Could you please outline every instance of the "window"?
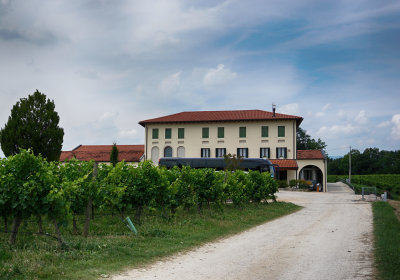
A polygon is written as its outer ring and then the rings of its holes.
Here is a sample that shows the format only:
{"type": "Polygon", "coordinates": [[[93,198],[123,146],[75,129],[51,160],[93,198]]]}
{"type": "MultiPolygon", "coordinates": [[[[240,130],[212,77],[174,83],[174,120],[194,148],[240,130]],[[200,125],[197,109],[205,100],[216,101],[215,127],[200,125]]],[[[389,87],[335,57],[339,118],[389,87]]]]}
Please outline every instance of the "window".
{"type": "Polygon", "coordinates": [[[239,156],[244,158],[248,158],[248,148],[237,148],[237,154],[238,158],[239,156]]]}
{"type": "Polygon", "coordinates": [[[268,137],[268,126],[262,126],[261,129],[261,137],[268,137]]]}
{"type": "Polygon", "coordinates": [[[260,148],[260,158],[270,158],[270,148],[260,148]]]}
{"type": "Polygon", "coordinates": [[[202,138],[209,138],[209,128],[208,127],[206,128],[202,128],[202,138]]]}
{"type": "Polygon", "coordinates": [[[184,128],[178,128],[178,137],[179,139],[183,139],[184,137],[184,132],[185,132],[184,128]]]}
{"type": "Polygon", "coordinates": [[[219,158],[224,157],[226,154],[226,148],[216,148],[216,157],[219,158]]]}
{"type": "Polygon", "coordinates": [[[245,138],[246,136],[246,127],[239,127],[239,137],[241,138],[245,138]]]}
{"type": "Polygon", "coordinates": [[[204,158],[209,158],[210,156],[210,148],[201,148],[201,157],[204,158]]]}
{"type": "Polygon", "coordinates": [[[172,148],[168,146],[169,147],[165,147],[164,152],[164,157],[172,157],[172,148]]]}
{"type": "Polygon", "coordinates": [[[165,128],[165,139],[171,139],[172,130],[171,132],[172,129],[170,128],[165,128]]]}
{"type": "Polygon", "coordinates": [[[152,139],[158,139],[158,132],[159,132],[158,128],[154,128],[153,130],[152,128],[152,139]]]}
{"type": "Polygon", "coordinates": [[[276,158],[285,158],[286,160],[287,156],[287,149],[286,147],[284,148],[276,148],[276,158]]]}
{"type": "Polygon", "coordinates": [[[218,127],[218,138],[224,138],[224,127],[218,127]]]}
{"type": "Polygon", "coordinates": [[[278,137],[285,137],[285,126],[278,126],[278,137]]]}

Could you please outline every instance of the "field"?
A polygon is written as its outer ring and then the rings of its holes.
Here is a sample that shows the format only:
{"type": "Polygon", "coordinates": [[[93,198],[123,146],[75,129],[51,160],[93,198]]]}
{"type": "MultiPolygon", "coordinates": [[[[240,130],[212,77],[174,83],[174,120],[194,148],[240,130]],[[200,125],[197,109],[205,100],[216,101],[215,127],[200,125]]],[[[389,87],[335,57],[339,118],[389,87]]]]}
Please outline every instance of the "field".
{"type": "MultiPolygon", "coordinates": [[[[20,233],[38,231],[36,219],[31,218],[22,224],[16,244],[12,246],[8,245],[9,234],[0,233],[0,279],[98,279],[104,277],[128,267],[136,267],[174,253],[191,248],[227,235],[234,234],[254,226],[298,210],[300,207],[290,203],[277,203],[248,204],[241,208],[231,205],[224,205],[222,210],[218,208],[204,209],[200,215],[196,209],[178,212],[175,217],[166,219],[162,217],[161,213],[150,211],[144,212],[142,224],[136,225],[139,235],[134,235],[122,222],[119,217],[110,213],[95,213],[95,217],[92,221],[90,235],[86,238],[73,232],[71,224],[61,228],[67,247],[60,249],[56,240],[48,236],[28,235],[20,233]]],[[[51,224],[44,220],[44,231],[54,235],[54,231],[51,224]]],[[[78,229],[82,229],[84,221],[84,216],[78,216],[78,229]]]]}
{"type": "MultiPolygon", "coordinates": [[[[385,191],[388,192],[391,198],[398,200],[400,199],[400,174],[385,174],[379,175],[352,175],[351,182],[356,188],[359,192],[362,186],[367,186],[376,187],[379,195],[385,191]]],[[[328,175],[328,182],[334,182],[347,179],[349,175],[328,175]]]]}

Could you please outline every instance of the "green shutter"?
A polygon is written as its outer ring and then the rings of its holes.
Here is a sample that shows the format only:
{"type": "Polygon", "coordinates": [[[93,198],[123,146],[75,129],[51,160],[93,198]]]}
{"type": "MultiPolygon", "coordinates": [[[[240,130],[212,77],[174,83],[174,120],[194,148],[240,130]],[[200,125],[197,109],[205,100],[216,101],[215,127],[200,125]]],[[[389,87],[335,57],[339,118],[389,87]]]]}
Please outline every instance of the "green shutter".
{"type": "Polygon", "coordinates": [[[184,137],[184,128],[178,128],[178,137],[179,139],[183,139],[184,137]]]}
{"type": "Polygon", "coordinates": [[[224,127],[218,127],[218,138],[224,138],[224,127]]]}
{"type": "Polygon", "coordinates": [[[278,137],[285,137],[285,126],[278,126],[278,137]]]}
{"type": "Polygon", "coordinates": [[[240,127],[239,130],[239,137],[241,138],[245,138],[246,136],[246,127],[240,127]]]}
{"type": "Polygon", "coordinates": [[[153,130],[152,128],[152,139],[158,139],[158,128],[154,128],[153,130]]]}
{"type": "Polygon", "coordinates": [[[260,136],[265,137],[269,137],[268,134],[268,126],[262,126],[261,133],[262,135],[260,136]]]}
{"type": "Polygon", "coordinates": [[[165,139],[171,139],[172,130],[171,132],[172,129],[170,128],[165,128],[165,139]]]}
{"type": "Polygon", "coordinates": [[[208,127],[206,128],[202,128],[202,138],[209,138],[209,128],[208,127]]]}

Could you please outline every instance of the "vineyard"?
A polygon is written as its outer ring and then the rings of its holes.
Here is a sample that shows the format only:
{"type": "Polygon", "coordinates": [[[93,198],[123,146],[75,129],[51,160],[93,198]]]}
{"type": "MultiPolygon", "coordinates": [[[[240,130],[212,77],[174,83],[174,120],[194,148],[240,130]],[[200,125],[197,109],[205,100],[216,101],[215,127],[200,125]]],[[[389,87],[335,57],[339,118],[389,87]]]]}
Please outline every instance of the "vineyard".
{"type": "Polygon", "coordinates": [[[73,160],[63,163],[49,163],[40,156],[34,156],[30,151],[22,150],[20,154],[1,160],[0,169],[0,212],[3,217],[5,231],[10,233],[9,244],[15,244],[19,227],[23,221],[32,217],[37,217],[39,232],[42,232],[42,217],[47,217],[54,225],[57,240],[61,247],[65,245],[61,232],[60,226],[72,222],[74,232],[78,233],[75,218],[79,215],[85,215],[85,220],[82,235],[88,237],[92,217],[95,211],[104,211],[115,212],[123,221],[126,217],[126,213],[134,212],[134,223],[141,223],[142,214],[150,209],[157,211],[165,217],[169,217],[175,215],[179,209],[188,210],[195,207],[199,213],[205,207],[210,208],[211,204],[220,208],[224,204],[231,202],[237,206],[250,202],[257,203],[271,199],[275,200],[274,194],[277,190],[277,184],[268,174],[252,171],[246,173],[241,171],[231,172],[216,172],[211,169],[191,169],[190,167],[176,168],[169,170],[153,166],[149,161],[141,162],[137,168],[122,162],[118,163],[114,168],[109,165],[98,165],[93,162],[84,162],[73,160]]]}
{"type": "MultiPolygon", "coordinates": [[[[358,185],[376,187],[379,193],[384,193],[382,192],[387,191],[392,198],[398,200],[400,199],[400,174],[386,174],[382,175],[352,175],[351,179],[351,183],[358,185]]],[[[345,175],[328,175],[328,182],[334,182],[347,179],[349,177],[345,175]]]]}

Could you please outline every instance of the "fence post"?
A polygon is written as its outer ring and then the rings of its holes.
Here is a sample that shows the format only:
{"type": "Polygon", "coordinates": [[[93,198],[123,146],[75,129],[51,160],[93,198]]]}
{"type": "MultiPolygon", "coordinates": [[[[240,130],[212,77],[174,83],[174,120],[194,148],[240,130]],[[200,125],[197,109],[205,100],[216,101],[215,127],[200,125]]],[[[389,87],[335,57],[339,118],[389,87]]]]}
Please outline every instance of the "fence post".
{"type": "Polygon", "coordinates": [[[364,200],[364,187],[362,187],[362,200],[364,200]]]}

